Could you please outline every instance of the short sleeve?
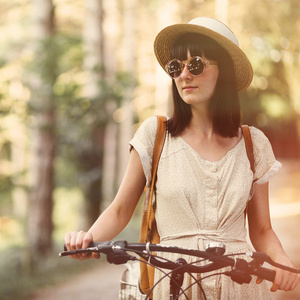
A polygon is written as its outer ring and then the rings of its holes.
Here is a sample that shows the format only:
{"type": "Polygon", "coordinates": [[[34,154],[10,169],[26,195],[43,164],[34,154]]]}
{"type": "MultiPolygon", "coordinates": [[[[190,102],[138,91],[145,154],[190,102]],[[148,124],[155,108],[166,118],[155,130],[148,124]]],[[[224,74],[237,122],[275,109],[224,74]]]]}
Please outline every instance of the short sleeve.
{"type": "Polygon", "coordinates": [[[145,120],[138,129],[129,144],[130,146],[130,151],[133,147],[137,151],[140,157],[146,179],[146,185],[149,186],[151,179],[151,171],[153,152],[157,128],[157,117],[153,116],[145,120]]]}
{"type": "Polygon", "coordinates": [[[250,130],[253,144],[254,160],[255,161],[254,166],[255,170],[254,175],[254,183],[259,184],[263,184],[269,181],[273,175],[277,173],[281,167],[281,163],[277,161],[274,155],[272,147],[270,142],[262,131],[254,127],[250,127],[250,130]]]}

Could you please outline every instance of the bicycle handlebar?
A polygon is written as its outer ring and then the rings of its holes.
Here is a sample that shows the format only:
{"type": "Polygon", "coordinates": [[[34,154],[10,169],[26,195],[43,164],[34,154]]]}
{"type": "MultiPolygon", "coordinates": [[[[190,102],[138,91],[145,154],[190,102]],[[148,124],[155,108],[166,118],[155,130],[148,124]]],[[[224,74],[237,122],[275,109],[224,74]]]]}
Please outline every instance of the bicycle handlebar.
{"type": "Polygon", "coordinates": [[[216,255],[206,251],[170,246],[166,246],[158,244],[132,243],[128,243],[125,241],[109,241],[105,242],[94,242],[90,244],[88,248],[67,251],[65,246],[65,251],[58,254],[61,256],[67,256],[82,253],[87,253],[96,252],[106,254],[108,263],[119,264],[123,264],[130,260],[138,260],[136,256],[128,254],[127,252],[132,252],[138,255],[145,260],[149,260],[154,266],[172,270],[179,267],[177,263],[165,260],[157,259],[158,256],[151,254],[151,252],[168,252],[189,255],[209,261],[206,265],[193,265],[192,263],[181,266],[185,271],[191,273],[204,273],[224,268],[225,267],[231,266],[233,270],[224,273],[229,276],[235,281],[242,283],[250,283],[249,275],[254,275],[266,280],[273,282],[276,274],[274,270],[268,269],[261,266],[264,262],[266,262],[278,268],[281,268],[296,273],[300,271],[275,263],[266,253],[254,252],[239,253],[239,255],[243,254],[252,257],[252,261],[249,262],[244,259],[233,257],[238,254],[226,255],[216,255]]]}
{"type": "MultiPolygon", "coordinates": [[[[262,267],[263,263],[266,262],[276,267],[295,273],[300,273],[300,270],[293,269],[277,263],[272,260],[266,253],[258,252],[247,252],[223,255],[225,251],[225,246],[214,245],[204,251],[171,246],[165,246],[160,244],[140,243],[129,243],[126,241],[108,241],[104,242],[94,242],[90,244],[88,248],[67,251],[66,246],[63,252],[59,253],[60,256],[67,256],[82,253],[90,253],[95,252],[105,254],[108,262],[115,264],[123,264],[129,261],[141,261],[157,268],[166,275],[161,278],[170,277],[170,299],[178,299],[179,295],[185,295],[185,291],[181,288],[183,281],[183,274],[188,272],[195,282],[191,284],[188,288],[213,274],[209,274],[201,279],[196,279],[191,273],[205,273],[222,269],[218,274],[223,274],[230,277],[233,281],[240,284],[245,283],[249,284],[252,279],[252,275],[273,282],[276,274],[275,270],[262,267]],[[161,257],[152,252],[163,252],[174,253],[197,257],[198,259],[189,263],[183,258],[179,258],[174,262],[161,257]],[[241,254],[252,258],[252,260],[248,259],[241,259],[241,254]],[[142,260],[137,257],[128,253],[131,252],[143,259],[142,260]],[[163,271],[163,269],[172,270],[168,273],[163,271]],[[201,265],[197,264],[202,261],[201,265]],[[179,290],[183,293],[179,294],[179,290]]],[[[161,279],[153,285],[146,297],[147,300],[151,292],[161,279]]],[[[206,299],[205,292],[200,286],[204,299],[206,299]]]]}

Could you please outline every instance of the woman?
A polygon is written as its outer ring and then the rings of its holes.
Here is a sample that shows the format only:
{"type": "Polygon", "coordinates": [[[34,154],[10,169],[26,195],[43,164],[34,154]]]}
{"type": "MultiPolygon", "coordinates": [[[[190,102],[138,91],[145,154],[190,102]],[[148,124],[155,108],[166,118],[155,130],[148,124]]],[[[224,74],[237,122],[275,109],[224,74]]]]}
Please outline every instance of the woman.
{"type": "MultiPolygon", "coordinates": [[[[174,113],[167,123],[168,132],[159,164],[156,187],[156,206],[155,217],[162,244],[202,249],[210,242],[220,241],[224,243],[228,253],[243,252],[252,248],[247,244],[244,212],[247,206],[250,239],[256,250],[266,252],[277,262],[293,267],[271,226],[268,199],[268,181],[279,169],[281,165],[274,157],[270,143],[260,130],[251,126],[251,135],[254,147],[255,173],[251,171],[240,126],[240,110],[238,93],[247,88],[252,80],[252,67],[246,56],[239,47],[237,39],[228,27],[215,19],[205,18],[197,18],[186,24],[177,24],[166,28],[159,33],[154,44],[155,53],[158,61],[172,79],[174,113]]],[[[68,249],[77,249],[88,246],[91,241],[103,241],[113,239],[128,223],[141,196],[145,183],[149,185],[151,174],[151,161],[156,130],[156,117],[145,120],[130,143],[131,147],[129,163],[120,188],[113,202],[103,213],[87,233],[82,231],[66,234],[65,241],[68,249]]],[[[209,279],[203,280],[202,285],[208,299],[271,299],[266,286],[260,279],[248,285],[240,285],[233,283],[227,276],[214,276],[209,279]]],[[[278,269],[270,291],[294,289],[299,281],[299,276],[278,269]]],[[[164,282],[154,291],[154,299],[167,299],[169,284],[164,282]]],[[[193,299],[202,299],[198,288],[195,284],[188,294],[193,299]]],[[[90,256],[76,255],[76,259],[86,259],[90,256]]],[[[164,254],[165,258],[174,259],[173,254],[164,254]]],[[[192,279],[185,277],[185,286],[192,279]]],[[[92,258],[98,258],[99,254],[93,254],[92,258]]],[[[156,279],[161,275],[157,272],[156,279]]]]}

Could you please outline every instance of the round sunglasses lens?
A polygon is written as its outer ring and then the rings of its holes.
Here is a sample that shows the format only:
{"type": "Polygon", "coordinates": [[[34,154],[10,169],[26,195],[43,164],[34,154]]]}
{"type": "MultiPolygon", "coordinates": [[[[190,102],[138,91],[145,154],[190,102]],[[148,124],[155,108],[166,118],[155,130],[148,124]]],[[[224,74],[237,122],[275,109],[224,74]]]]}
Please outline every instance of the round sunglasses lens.
{"type": "Polygon", "coordinates": [[[167,69],[169,74],[172,78],[176,78],[180,76],[182,68],[180,62],[176,60],[174,60],[170,62],[167,69]]]}
{"type": "Polygon", "coordinates": [[[189,70],[192,75],[200,75],[204,70],[204,65],[201,59],[196,57],[197,58],[194,58],[190,61],[189,66],[189,70]]]}

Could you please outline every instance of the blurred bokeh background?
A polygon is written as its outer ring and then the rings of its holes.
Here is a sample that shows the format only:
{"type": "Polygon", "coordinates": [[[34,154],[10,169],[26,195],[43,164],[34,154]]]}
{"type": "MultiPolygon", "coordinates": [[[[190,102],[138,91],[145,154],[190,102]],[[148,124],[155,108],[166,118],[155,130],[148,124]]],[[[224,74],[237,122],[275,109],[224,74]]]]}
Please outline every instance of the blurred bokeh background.
{"type": "MultiPolygon", "coordinates": [[[[176,23],[185,22],[199,16],[216,17],[229,25],[237,36],[241,46],[253,64],[254,72],[253,84],[241,95],[244,123],[255,126],[263,130],[270,140],[277,158],[284,163],[283,174],[272,191],[273,210],[274,218],[280,218],[286,209],[290,209],[299,226],[300,170],[299,162],[300,152],[300,5],[299,0],[117,0],[0,0],[0,204],[0,299],[20,299],[44,285],[64,280],[74,267],[78,272],[78,266],[69,261],[58,261],[57,257],[65,232],[80,229],[88,229],[100,213],[113,199],[126,165],[128,156],[128,143],[139,124],[152,114],[170,114],[170,80],[157,63],[153,51],[153,42],[156,35],[163,27],[176,23]]],[[[137,241],[140,223],[139,210],[122,236],[131,241],[137,241]]],[[[289,240],[288,230],[282,234],[289,240]]],[[[91,265],[87,263],[80,267],[86,268],[91,265]]]]}

